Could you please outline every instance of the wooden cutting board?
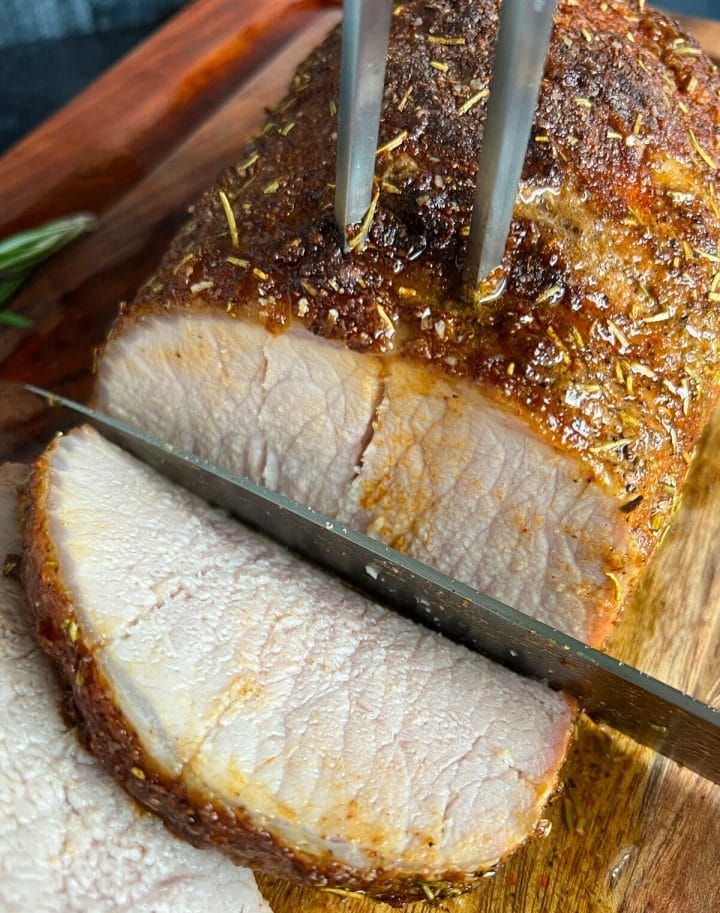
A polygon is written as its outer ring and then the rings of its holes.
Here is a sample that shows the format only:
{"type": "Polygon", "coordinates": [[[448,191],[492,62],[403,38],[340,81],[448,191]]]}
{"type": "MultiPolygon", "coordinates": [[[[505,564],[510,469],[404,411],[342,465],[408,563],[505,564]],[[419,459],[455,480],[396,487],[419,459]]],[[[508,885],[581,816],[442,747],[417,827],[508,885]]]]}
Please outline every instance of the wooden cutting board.
{"type": "MultiPolygon", "coordinates": [[[[33,319],[32,331],[0,331],[0,380],[31,380],[80,399],[90,392],[93,349],[102,339],[121,299],[128,299],[152,269],[182,217],[183,211],[223,166],[237,158],[247,137],[262,119],[264,107],[280,99],[296,65],[337,21],[339,12],[319,3],[283,0],[198,0],[53,118],[0,159],[0,234],[82,207],[102,215],[100,229],[58,256],[38,273],[14,306],[33,319]]],[[[562,775],[566,787],[547,812],[553,828],[546,838],[532,840],[472,894],[457,899],[410,905],[413,913],[440,909],[454,913],[717,913],[720,909],[720,789],[582,718],[562,775]]],[[[720,702],[720,414],[709,429],[674,526],[609,647],[611,653],[710,701],[720,702]]],[[[7,386],[0,390],[0,457],[28,459],[66,418],[42,411],[35,400],[7,386]]],[[[276,913],[378,913],[390,909],[365,900],[332,895],[261,877],[261,886],[276,913]]],[[[720,26],[696,20],[689,25],[715,56],[720,58],[720,26]]]]}

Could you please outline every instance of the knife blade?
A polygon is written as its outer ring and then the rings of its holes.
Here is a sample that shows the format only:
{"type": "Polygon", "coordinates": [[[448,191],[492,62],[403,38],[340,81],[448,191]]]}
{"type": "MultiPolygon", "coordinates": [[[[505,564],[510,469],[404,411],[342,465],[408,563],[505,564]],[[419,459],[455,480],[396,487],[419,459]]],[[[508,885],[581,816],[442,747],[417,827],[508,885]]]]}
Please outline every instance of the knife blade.
{"type": "Polygon", "coordinates": [[[82,417],[108,439],[185,489],[224,509],[243,522],[335,574],[387,606],[402,613],[483,654],[522,675],[538,679],[577,698],[586,713],[720,785],[720,711],[521,612],[371,538],[286,497],[84,405],[30,384],[25,389],[82,417]]]}
{"type": "Polygon", "coordinates": [[[486,118],[479,161],[469,240],[463,274],[466,295],[471,301],[482,282],[501,265],[510,228],[514,204],[521,176],[543,75],[557,0],[502,0],[499,28],[486,118]]]}
{"type": "Polygon", "coordinates": [[[372,200],[376,153],[378,141],[392,9],[392,0],[345,0],[342,39],[336,175],[335,216],[337,225],[343,237],[346,253],[348,248],[347,226],[361,222],[369,210],[372,200]]]}

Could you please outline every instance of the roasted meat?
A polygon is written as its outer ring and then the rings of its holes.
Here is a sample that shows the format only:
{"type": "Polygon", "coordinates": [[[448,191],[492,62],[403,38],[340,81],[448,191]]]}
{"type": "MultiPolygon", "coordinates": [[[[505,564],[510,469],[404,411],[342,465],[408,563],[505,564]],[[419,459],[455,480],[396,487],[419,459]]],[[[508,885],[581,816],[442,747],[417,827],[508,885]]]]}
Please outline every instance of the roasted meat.
{"type": "Polygon", "coordinates": [[[580,636],[599,642],[666,527],[697,438],[717,398],[720,213],[714,183],[719,156],[720,84],[715,67],[670,20],[634,4],[561,3],[504,264],[507,291],[495,301],[466,304],[458,293],[497,22],[496,2],[405,3],[394,17],[377,170],[377,198],[366,240],[344,256],[333,220],[334,140],[340,35],[336,32],[300,67],[289,95],[216,186],[202,198],[155,275],[118,323],[99,363],[98,404],[306,502],[359,524],[387,541],[580,636]]]}
{"type": "MultiPolygon", "coordinates": [[[[158,269],[118,321],[99,360],[96,403],[114,414],[351,524],[578,637],[600,644],[670,522],[697,439],[718,397],[719,214],[715,182],[720,155],[720,79],[709,59],[671,21],[637,3],[561,2],[504,263],[504,293],[464,301],[461,277],[497,24],[496,0],[416,0],[397,7],[392,30],[373,205],[345,255],[332,217],[340,38],[335,31],[299,69],[289,94],[217,183],[200,200],[158,269]]],[[[123,528],[116,516],[106,522],[113,470],[89,500],[62,498],[78,453],[92,446],[88,434],[57,445],[39,468],[31,504],[29,584],[44,616],[57,619],[54,649],[67,651],[66,668],[73,676],[84,649],[62,642],[62,612],[78,613],[87,644],[138,607],[125,579],[136,581],[148,611],[157,600],[180,613],[171,630],[158,612],[149,667],[132,654],[111,686],[108,667],[74,692],[103,754],[119,717],[126,737],[114,765],[136,795],[197,841],[222,842],[234,856],[315,881],[327,878],[379,894],[413,892],[423,877],[463,881],[511,850],[531,826],[562,756],[570,705],[378,611],[274,550],[254,559],[258,541],[239,531],[227,535],[247,558],[242,567],[227,560],[225,586],[249,594],[237,610],[273,644],[285,626],[300,628],[313,649],[283,639],[285,662],[303,656],[303,672],[265,661],[263,675],[314,710],[312,734],[293,755],[285,725],[275,754],[244,753],[262,739],[260,700],[232,697],[229,668],[210,681],[192,651],[206,648],[224,662],[229,627],[209,620],[207,643],[194,628],[198,593],[186,583],[227,551],[203,546],[211,520],[198,520],[197,555],[150,511],[133,539],[134,501],[121,539],[112,535],[110,588],[93,569],[103,537],[91,530],[70,542],[59,518],[75,518],[81,502],[108,534],[123,528]],[[233,721],[210,741],[214,779],[201,782],[213,814],[177,818],[196,771],[180,762],[219,712],[233,721]],[[172,702],[158,727],[151,724],[145,695],[169,675],[185,676],[205,710],[196,717],[172,702]],[[466,781],[486,790],[487,762],[501,731],[507,765],[486,813],[466,781]],[[164,549],[191,564],[158,581],[143,554],[166,560],[164,549]],[[354,651],[365,649],[367,618],[372,618],[377,681],[354,651]],[[40,530],[59,561],[59,576],[47,584],[40,530]],[[75,578],[98,585],[61,603],[56,595],[75,578]],[[524,803],[507,786],[511,772],[538,791],[524,803]],[[357,796],[333,771],[357,771],[357,796]],[[126,773],[131,761],[149,773],[140,783],[126,773]],[[342,724],[322,728],[329,707],[342,724]],[[331,606],[351,620],[330,624],[331,606]],[[422,719],[426,747],[413,726],[422,719]]]]}

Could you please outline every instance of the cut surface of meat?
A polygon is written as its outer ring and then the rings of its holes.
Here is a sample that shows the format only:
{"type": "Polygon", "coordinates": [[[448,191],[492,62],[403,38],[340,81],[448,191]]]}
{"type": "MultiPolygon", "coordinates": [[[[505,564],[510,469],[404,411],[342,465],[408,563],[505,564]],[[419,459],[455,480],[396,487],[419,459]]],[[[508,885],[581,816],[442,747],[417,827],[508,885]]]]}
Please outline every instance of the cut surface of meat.
{"type": "MultiPolygon", "coordinates": [[[[38,642],[31,613],[19,582],[5,575],[0,578],[0,701],[3,711],[0,734],[0,904],[3,913],[165,913],[207,913],[208,909],[239,913],[271,913],[249,870],[237,867],[219,853],[199,851],[170,835],[158,820],[141,812],[78,741],[77,732],[61,716],[62,691],[38,642]]],[[[19,555],[22,546],[18,523],[18,485],[28,477],[28,467],[6,465],[0,468],[0,556],[19,555]]]]}
{"type": "Polygon", "coordinates": [[[48,647],[62,667],[94,747],[130,792],[196,843],[217,844],[235,858],[291,877],[350,885],[387,897],[422,895],[422,880],[466,885],[528,836],[554,786],[572,727],[573,708],[566,698],[508,671],[381,607],[171,484],[85,427],[56,440],[36,467],[27,503],[25,575],[48,647]]]}
{"type": "Polygon", "coordinates": [[[147,428],[156,435],[384,539],[388,543],[581,639],[600,641],[615,615],[618,583],[633,579],[638,570],[626,519],[614,497],[590,479],[579,462],[536,436],[509,410],[487,399],[473,383],[404,361],[356,353],[297,329],[275,336],[251,321],[233,321],[210,315],[143,320],[113,343],[103,363],[98,386],[99,403],[117,416],[147,428]]]}
{"type": "Polygon", "coordinates": [[[228,467],[274,489],[281,490],[329,515],[342,514],[373,419],[381,388],[379,362],[317,339],[302,330],[273,337],[254,322],[237,322],[210,315],[204,320],[150,321],[146,332],[134,333],[117,342],[119,357],[108,364],[99,384],[102,402],[117,413],[135,418],[135,402],[148,390],[146,424],[155,434],[228,467]],[[196,370],[201,372],[189,386],[189,381],[196,370]]]}

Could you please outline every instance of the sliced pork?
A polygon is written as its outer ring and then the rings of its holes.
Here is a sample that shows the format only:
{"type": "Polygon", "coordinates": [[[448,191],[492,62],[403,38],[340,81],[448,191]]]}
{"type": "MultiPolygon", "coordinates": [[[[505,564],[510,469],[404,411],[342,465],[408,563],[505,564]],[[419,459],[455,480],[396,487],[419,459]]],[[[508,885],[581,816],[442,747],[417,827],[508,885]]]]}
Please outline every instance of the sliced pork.
{"type": "Polygon", "coordinates": [[[27,503],[25,577],[48,649],[59,663],[85,724],[91,747],[134,797],[165,818],[171,828],[199,845],[217,845],[237,861],[310,882],[341,884],[391,898],[422,896],[422,882],[441,882],[439,893],[464,886],[522,842],[540,818],[568,742],[574,713],[566,698],[514,674],[377,605],[169,483],[86,427],[58,439],[37,465],[27,503]]]}
{"type": "MultiPolygon", "coordinates": [[[[345,255],[332,217],[340,38],[336,31],[299,69],[288,97],[197,206],[153,277],[119,319],[98,364],[97,404],[117,415],[341,519],[592,643],[600,644],[667,527],[698,437],[717,399],[720,211],[715,182],[720,156],[720,79],[709,59],[671,21],[635,3],[561,2],[497,295],[463,295],[461,276],[497,26],[497,0],[416,0],[398,6],[393,21],[373,205],[345,255]]],[[[192,839],[225,842],[237,857],[312,880],[330,876],[381,893],[446,873],[463,881],[520,842],[548,793],[561,757],[568,710],[563,702],[381,612],[240,531],[226,537],[245,564],[233,564],[222,534],[206,549],[202,542],[220,520],[198,519],[198,538],[178,538],[174,508],[164,530],[153,510],[135,530],[136,506],[70,538],[60,520],[46,534],[61,560],[62,578],[43,589],[42,524],[88,511],[98,523],[124,489],[107,481],[89,500],[69,483],[84,437],[57,446],[39,470],[32,506],[30,584],[46,616],[77,612],[83,647],[63,646],[71,678],[84,649],[93,650],[91,685],[75,687],[76,699],[98,734],[128,724],[114,763],[120,777],[192,839]],[[233,586],[243,593],[237,613],[260,627],[247,642],[214,612],[235,602],[233,586]],[[174,675],[194,684],[186,700],[165,702],[174,675]],[[125,536],[101,562],[101,530],[125,536]],[[214,818],[200,813],[188,796],[211,797],[214,818]],[[299,707],[266,700],[266,681],[299,707]],[[245,662],[254,670],[247,686],[230,682],[245,662]],[[194,609],[215,573],[206,615],[194,609]],[[126,769],[132,758],[147,779],[135,781],[126,769]],[[169,629],[156,604],[178,613],[169,629]],[[66,585],[73,595],[60,609],[56,593],[66,585]],[[490,774],[498,745],[503,774],[490,774]],[[112,591],[96,570],[109,566],[112,591]],[[271,834],[259,853],[256,831],[271,834]],[[237,822],[247,814],[247,841],[237,822]]]]}
{"type": "MultiPolygon", "coordinates": [[[[250,871],[234,866],[220,854],[196,850],[169,834],[155,818],[142,814],[79,742],[75,728],[66,722],[61,712],[63,693],[38,643],[33,621],[19,582],[11,576],[0,577],[0,703],[3,709],[0,733],[0,907],[4,913],[203,913],[211,909],[237,913],[270,913],[250,871]]],[[[22,546],[17,520],[17,486],[27,478],[27,467],[5,465],[0,470],[0,551],[6,574],[15,574],[22,546]]]]}

